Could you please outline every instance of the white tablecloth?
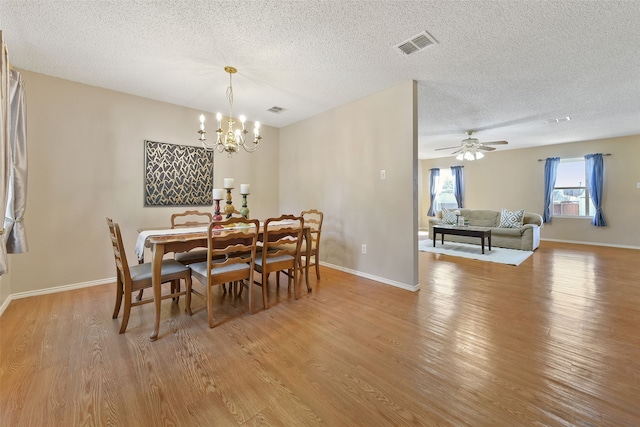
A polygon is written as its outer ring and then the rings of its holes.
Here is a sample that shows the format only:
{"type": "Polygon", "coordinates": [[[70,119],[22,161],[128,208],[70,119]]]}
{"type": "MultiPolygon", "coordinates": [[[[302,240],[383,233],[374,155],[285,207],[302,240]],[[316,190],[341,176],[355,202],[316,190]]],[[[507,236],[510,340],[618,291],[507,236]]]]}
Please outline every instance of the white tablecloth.
{"type": "MultiPolygon", "coordinates": [[[[139,260],[144,260],[144,251],[146,244],[146,240],[151,236],[165,235],[180,234],[184,234],[192,232],[196,233],[201,232],[205,232],[208,230],[208,226],[200,226],[196,227],[187,227],[171,229],[158,229],[144,230],[139,233],[136,243],[135,249],[135,253],[139,260]]],[[[270,224],[272,225],[285,225],[293,223],[295,221],[286,220],[281,221],[275,221],[270,224]]],[[[264,227],[264,222],[260,221],[260,227],[264,227]]]]}
{"type": "Polygon", "coordinates": [[[135,249],[135,253],[139,260],[142,260],[144,257],[144,249],[146,244],[146,240],[151,236],[166,235],[179,234],[183,234],[193,232],[195,233],[200,232],[206,232],[208,228],[207,226],[201,226],[197,227],[187,227],[172,229],[167,229],[145,230],[141,231],[138,236],[136,243],[135,249]]]}

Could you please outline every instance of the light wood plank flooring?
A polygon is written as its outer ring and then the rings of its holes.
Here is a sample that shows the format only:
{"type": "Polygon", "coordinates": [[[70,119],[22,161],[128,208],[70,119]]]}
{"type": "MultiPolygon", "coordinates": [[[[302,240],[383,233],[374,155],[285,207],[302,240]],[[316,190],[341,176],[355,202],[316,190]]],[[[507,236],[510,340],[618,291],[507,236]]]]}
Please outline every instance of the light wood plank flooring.
{"type": "MultiPolygon", "coordinates": [[[[155,343],[148,340],[153,321],[153,306],[134,307],[126,334],[118,335],[119,320],[111,320],[115,292],[113,284],[13,301],[0,319],[0,426],[170,426],[314,426],[392,426],[411,425],[484,426],[640,426],[640,251],[546,242],[519,268],[420,252],[420,292],[413,293],[323,267],[313,292],[296,301],[285,287],[270,289],[271,309],[248,315],[247,300],[221,296],[215,301],[217,327],[209,329],[202,299],[194,297],[194,316],[184,314],[184,298],[176,305],[164,300],[160,337],[155,343]]],[[[257,306],[261,308],[261,297],[256,289],[257,306]]]]}

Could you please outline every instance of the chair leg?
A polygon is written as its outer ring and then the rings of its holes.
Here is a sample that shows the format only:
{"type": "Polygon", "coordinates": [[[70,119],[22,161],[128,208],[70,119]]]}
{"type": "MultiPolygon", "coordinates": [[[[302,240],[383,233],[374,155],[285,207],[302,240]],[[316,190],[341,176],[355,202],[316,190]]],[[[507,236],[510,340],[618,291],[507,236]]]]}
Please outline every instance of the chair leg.
{"type": "Polygon", "coordinates": [[[136,298],[136,301],[140,301],[142,298],[144,289],[140,289],[138,294],[136,298]]]}
{"type": "Polygon", "coordinates": [[[191,277],[190,275],[185,278],[186,296],[186,306],[185,310],[187,314],[192,315],[191,305],[192,287],[192,282],[191,277]]]}
{"type": "MultiPolygon", "coordinates": [[[[173,293],[182,291],[181,290],[181,288],[180,279],[178,279],[171,282],[171,292],[173,293]]],[[[177,296],[171,299],[177,304],[179,301],[179,296],[177,296]]]]}
{"type": "Polygon", "coordinates": [[[125,331],[127,327],[129,319],[131,308],[131,292],[125,292],[124,297],[124,308],[123,317],[119,334],[123,334],[125,331]]]}
{"type": "MultiPolygon", "coordinates": [[[[253,288],[253,275],[251,272],[247,286],[248,292],[248,297],[249,313],[253,315],[253,298],[252,294],[253,288]]],[[[242,291],[244,282],[242,282],[240,286],[240,294],[242,291]]]]}
{"type": "Polygon", "coordinates": [[[318,255],[316,255],[318,254],[314,255],[315,266],[316,274],[318,281],[320,278],[320,272],[319,268],[318,255]]]}
{"type": "Polygon", "coordinates": [[[265,310],[268,309],[268,302],[267,304],[268,297],[267,293],[268,279],[268,274],[266,279],[265,281],[265,276],[263,272],[262,277],[262,284],[263,304],[265,310]]]}
{"type": "Polygon", "coordinates": [[[114,310],[112,318],[114,319],[117,318],[121,307],[121,304],[123,296],[123,284],[122,284],[119,272],[117,272],[116,291],[116,298],[114,310]]]}
{"type": "Polygon", "coordinates": [[[301,276],[302,273],[301,270],[299,275],[299,269],[297,269],[294,263],[294,267],[291,271],[291,276],[293,276],[293,284],[294,298],[297,299],[299,298],[299,283],[298,276],[302,277],[301,276]]]}
{"type": "Polygon", "coordinates": [[[236,280],[233,284],[232,294],[234,297],[237,296],[239,286],[241,289],[241,282],[237,281],[236,280]]]}
{"type": "Polygon", "coordinates": [[[214,328],[213,313],[213,296],[212,287],[211,285],[207,283],[207,307],[208,319],[210,328],[214,328]]]}

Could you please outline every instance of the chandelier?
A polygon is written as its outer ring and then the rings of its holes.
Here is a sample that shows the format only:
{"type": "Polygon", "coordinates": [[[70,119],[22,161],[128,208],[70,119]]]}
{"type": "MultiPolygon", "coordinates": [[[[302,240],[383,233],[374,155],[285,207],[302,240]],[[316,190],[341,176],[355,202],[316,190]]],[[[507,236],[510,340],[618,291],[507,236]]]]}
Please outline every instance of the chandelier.
{"type": "Polygon", "coordinates": [[[227,66],[223,69],[229,74],[230,83],[226,93],[229,104],[228,127],[226,133],[221,126],[222,115],[218,112],[216,116],[217,122],[217,141],[213,144],[207,143],[205,135],[206,133],[204,124],[205,120],[204,115],[200,115],[200,129],[198,132],[200,135],[199,139],[206,150],[211,151],[216,150],[221,153],[226,151],[229,157],[238,151],[241,146],[246,152],[252,152],[256,150],[259,144],[261,137],[259,134],[260,123],[256,121],[254,129],[254,141],[246,143],[245,136],[248,132],[245,127],[245,118],[244,114],[239,117],[243,129],[234,129],[234,121],[232,117],[233,96],[232,79],[232,75],[237,72],[237,69],[231,66],[227,66]]]}
{"type": "Polygon", "coordinates": [[[472,161],[478,159],[482,159],[485,155],[480,151],[478,150],[476,146],[472,145],[465,145],[461,148],[461,152],[456,156],[456,159],[461,161],[464,160],[472,161]]]}

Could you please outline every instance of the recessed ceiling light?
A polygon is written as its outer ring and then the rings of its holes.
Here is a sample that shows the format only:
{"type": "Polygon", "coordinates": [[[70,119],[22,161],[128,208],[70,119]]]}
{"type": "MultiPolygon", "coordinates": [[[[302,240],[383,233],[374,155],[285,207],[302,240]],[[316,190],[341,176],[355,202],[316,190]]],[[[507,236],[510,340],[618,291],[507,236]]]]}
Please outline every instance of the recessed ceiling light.
{"type": "Polygon", "coordinates": [[[569,116],[564,116],[566,117],[552,118],[545,120],[546,121],[544,122],[549,124],[562,122],[569,121],[571,120],[569,116]]]}

